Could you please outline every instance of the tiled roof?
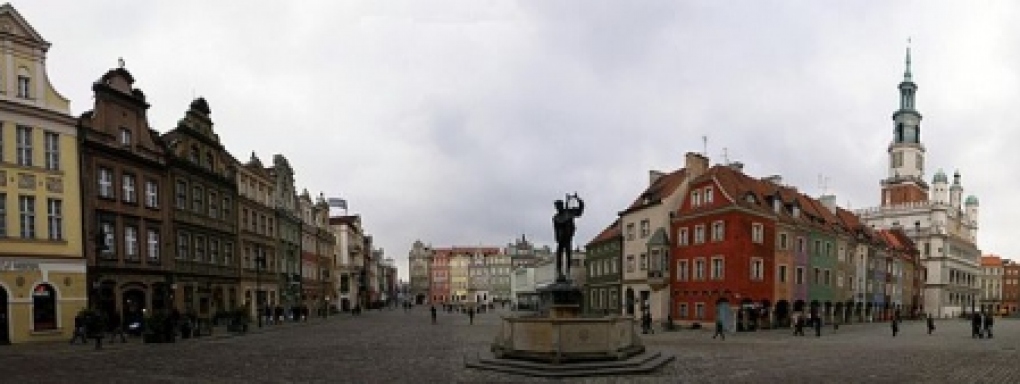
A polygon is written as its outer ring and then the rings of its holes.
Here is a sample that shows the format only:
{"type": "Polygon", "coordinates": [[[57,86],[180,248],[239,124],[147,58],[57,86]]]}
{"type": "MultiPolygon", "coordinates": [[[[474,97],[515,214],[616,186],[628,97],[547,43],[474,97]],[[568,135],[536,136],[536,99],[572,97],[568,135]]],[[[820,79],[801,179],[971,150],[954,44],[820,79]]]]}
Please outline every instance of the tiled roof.
{"type": "Polygon", "coordinates": [[[619,217],[614,222],[607,227],[588,243],[590,245],[598,243],[622,236],[622,232],[619,217]]]}
{"type": "Polygon", "coordinates": [[[683,168],[660,177],[653,183],[646,188],[632,203],[629,207],[620,213],[621,215],[627,213],[661,202],[661,200],[673,193],[682,183],[685,177],[686,171],[683,168]]]}
{"type": "Polygon", "coordinates": [[[1003,266],[1003,261],[1001,257],[994,255],[990,255],[986,256],[981,256],[981,266],[1003,266]]]}

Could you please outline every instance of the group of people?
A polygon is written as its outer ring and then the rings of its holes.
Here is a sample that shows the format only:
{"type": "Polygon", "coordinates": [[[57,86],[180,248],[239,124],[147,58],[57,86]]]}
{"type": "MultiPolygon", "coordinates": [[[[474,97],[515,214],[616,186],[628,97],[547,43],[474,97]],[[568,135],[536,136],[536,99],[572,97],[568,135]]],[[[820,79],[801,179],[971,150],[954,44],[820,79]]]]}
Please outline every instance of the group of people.
{"type": "Polygon", "coordinates": [[[971,317],[972,338],[982,339],[986,337],[989,339],[993,338],[992,329],[994,322],[994,316],[992,315],[981,312],[975,312],[971,317]]]}
{"type": "Polygon", "coordinates": [[[75,344],[79,339],[84,344],[88,344],[88,338],[95,339],[95,349],[101,349],[103,340],[108,336],[110,337],[110,342],[115,342],[119,338],[122,343],[127,343],[125,330],[131,326],[127,320],[123,318],[117,311],[112,311],[108,316],[103,316],[95,311],[87,311],[83,309],[74,317],[74,327],[70,344],[75,344]]]}

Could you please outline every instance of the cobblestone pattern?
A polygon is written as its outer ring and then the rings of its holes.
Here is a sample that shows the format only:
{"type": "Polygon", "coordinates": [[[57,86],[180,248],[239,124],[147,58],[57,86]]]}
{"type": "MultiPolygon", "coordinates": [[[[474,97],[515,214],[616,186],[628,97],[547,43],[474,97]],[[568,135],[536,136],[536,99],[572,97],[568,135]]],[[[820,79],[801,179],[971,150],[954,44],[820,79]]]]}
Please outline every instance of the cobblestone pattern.
{"type": "Polygon", "coordinates": [[[557,380],[525,377],[464,368],[463,357],[485,353],[497,330],[497,313],[478,314],[472,326],[465,315],[440,313],[438,325],[431,325],[427,308],[419,307],[413,310],[369,311],[358,317],[346,315],[294,325],[278,326],[236,337],[213,337],[168,344],[141,344],[137,339],[127,344],[104,344],[104,350],[96,351],[90,346],[61,344],[0,346],[0,383],[511,383],[977,383],[1020,383],[1020,320],[1001,320],[996,323],[996,339],[975,340],[970,337],[968,322],[953,320],[939,321],[936,335],[925,335],[923,322],[905,322],[898,337],[893,338],[888,324],[862,324],[824,329],[822,337],[795,337],[787,330],[732,334],[724,341],[711,339],[711,332],[686,330],[642,336],[648,346],[673,353],[678,360],[652,375],[628,377],[606,377],[557,380]]]}

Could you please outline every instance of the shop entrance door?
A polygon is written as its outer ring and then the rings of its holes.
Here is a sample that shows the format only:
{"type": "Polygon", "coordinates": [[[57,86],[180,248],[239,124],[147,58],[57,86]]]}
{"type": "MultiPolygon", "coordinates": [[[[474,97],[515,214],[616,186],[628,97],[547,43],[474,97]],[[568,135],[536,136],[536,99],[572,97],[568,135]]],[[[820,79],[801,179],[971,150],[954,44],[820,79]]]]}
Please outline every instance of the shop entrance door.
{"type": "Polygon", "coordinates": [[[8,294],[4,287],[0,285],[0,345],[5,345],[10,344],[9,334],[10,330],[8,307],[8,294]]]}

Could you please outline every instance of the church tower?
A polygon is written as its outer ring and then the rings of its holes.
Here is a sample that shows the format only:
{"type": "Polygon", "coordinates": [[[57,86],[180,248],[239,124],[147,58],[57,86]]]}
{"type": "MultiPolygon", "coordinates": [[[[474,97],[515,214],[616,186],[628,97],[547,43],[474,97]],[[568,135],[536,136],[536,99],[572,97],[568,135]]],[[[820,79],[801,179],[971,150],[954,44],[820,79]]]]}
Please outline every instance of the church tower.
{"type": "Polygon", "coordinates": [[[920,139],[920,123],[922,116],[916,109],[915,102],[917,86],[912,80],[910,48],[908,47],[906,53],[906,68],[903,81],[898,86],[900,94],[900,107],[892,116],[894,123],[893,139],[888,148],[889,158],[888,177],[881,181],[882,189],[882,205],[885,206],[928,201],[929,188],[924,179],[924,161],[925,149],[920,139]]]}

